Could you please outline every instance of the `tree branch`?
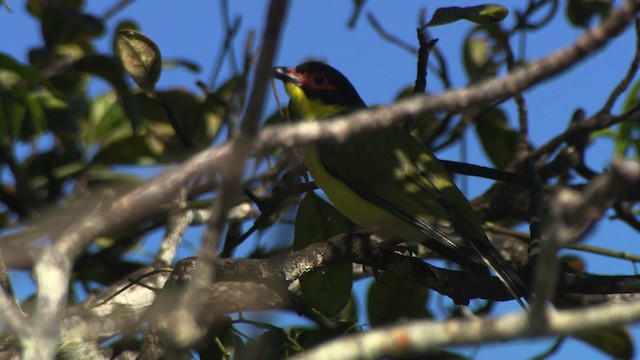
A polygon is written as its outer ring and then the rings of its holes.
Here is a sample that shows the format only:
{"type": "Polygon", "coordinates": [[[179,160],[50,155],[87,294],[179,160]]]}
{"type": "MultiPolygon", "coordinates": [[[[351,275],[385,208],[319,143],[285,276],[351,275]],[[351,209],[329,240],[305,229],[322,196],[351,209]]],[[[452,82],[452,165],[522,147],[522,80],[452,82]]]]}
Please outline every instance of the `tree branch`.
{"type": "Polygon", "coordinates": [[[573,310],[567,310],[550,313],[545,327],[537,327],[525,313],[511,314],[493,318],[455,319],[442,322],[429,320],[414,320],[398,325],[379,328],[366,332],[352,334],[343,336],[291,358],[298,360],[329,359],[337,360],[360,359],[376,359],[392,357],[398,354],[405,356],[418,356],[427,354],[443,346],[491,343],[522,338],[529,338],[553,335],[566,335],[640,320],[640,301],[621,304],[608,304],[573,310]]]}

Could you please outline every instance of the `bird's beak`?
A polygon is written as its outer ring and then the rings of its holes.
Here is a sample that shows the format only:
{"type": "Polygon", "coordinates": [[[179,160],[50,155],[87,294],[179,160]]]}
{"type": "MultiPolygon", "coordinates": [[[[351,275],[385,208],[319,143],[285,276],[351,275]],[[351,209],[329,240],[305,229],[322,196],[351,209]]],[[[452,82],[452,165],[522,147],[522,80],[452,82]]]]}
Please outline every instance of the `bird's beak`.
{"type": "Polygon", "coordinates": [[[275,67],[273,70],[273,76],[278,79],[282,81],[286,84],[287,83],[293,83],[296,85],[300,86],[302,83],[301,79],[299,75],[295,70],[295,68],[291,67],[290,68],[286,67],[275,67]]]}

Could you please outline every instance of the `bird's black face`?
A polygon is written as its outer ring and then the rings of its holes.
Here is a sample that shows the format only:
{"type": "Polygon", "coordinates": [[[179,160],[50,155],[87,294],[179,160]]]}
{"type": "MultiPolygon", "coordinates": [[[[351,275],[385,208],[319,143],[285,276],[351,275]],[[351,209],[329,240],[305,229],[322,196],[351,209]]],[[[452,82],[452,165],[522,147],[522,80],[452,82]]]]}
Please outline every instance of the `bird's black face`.
{"type": "Polygon", "coordinates": [[[292,95],[289,87],[294,86],[304,92],[305,97],[313,101],[319,101],[327,105],[350,109],[366,106],[355,89],[348,79],[337,70],[330,66],[323,63],[313,61],[303,63],[294,68],[280,67],[274,69],[274,76],[278,79],[283,81],[290,96],[292,95]]]}

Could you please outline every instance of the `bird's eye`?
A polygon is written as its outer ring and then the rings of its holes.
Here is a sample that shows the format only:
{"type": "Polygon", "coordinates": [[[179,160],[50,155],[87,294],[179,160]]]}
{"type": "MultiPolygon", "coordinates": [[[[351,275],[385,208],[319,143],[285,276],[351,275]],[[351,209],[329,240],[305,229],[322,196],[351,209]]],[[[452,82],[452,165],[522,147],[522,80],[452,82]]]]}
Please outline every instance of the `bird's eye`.
{"type": "Polygon", "coordinates": [[[325,75],[317,75],[314,77],[314,81],[315,85],[322,85],[324,84],[326,80],[324,76],[325,75]]]}

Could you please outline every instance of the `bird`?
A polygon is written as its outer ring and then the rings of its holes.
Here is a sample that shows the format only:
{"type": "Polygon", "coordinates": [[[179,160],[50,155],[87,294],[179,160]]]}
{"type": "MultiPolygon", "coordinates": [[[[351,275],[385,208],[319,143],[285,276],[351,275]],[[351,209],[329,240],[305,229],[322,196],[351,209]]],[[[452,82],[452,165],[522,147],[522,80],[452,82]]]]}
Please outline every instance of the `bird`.
{"type": "MultiPolygon", "coordinates": [[[[355,136],[342,143],[320,143],[304,145],[302,150],[304,162],[317,186],[322,189],[334,206],[348,218],[365,229],[377,229],[376,235],[386,244],[420,243],[441,256],[480,276],[488,277],[491,269],[522,308],[527,308],[522,299],[530,300],[533,296],[520,277],[493,246],[483,230],[481,221],[464,195],[458,188],[445,168],[428,147],[399,125],[361,136],[355,136]]],[[[294,67],[275,67],[272,75],[282,82],[290,99],[289,112],[296,115],[300,121],[320,121],[324,118],[347,113],[367,107],[355,88],[341,72],[323,62],[309,61],[294,67]]]]}

